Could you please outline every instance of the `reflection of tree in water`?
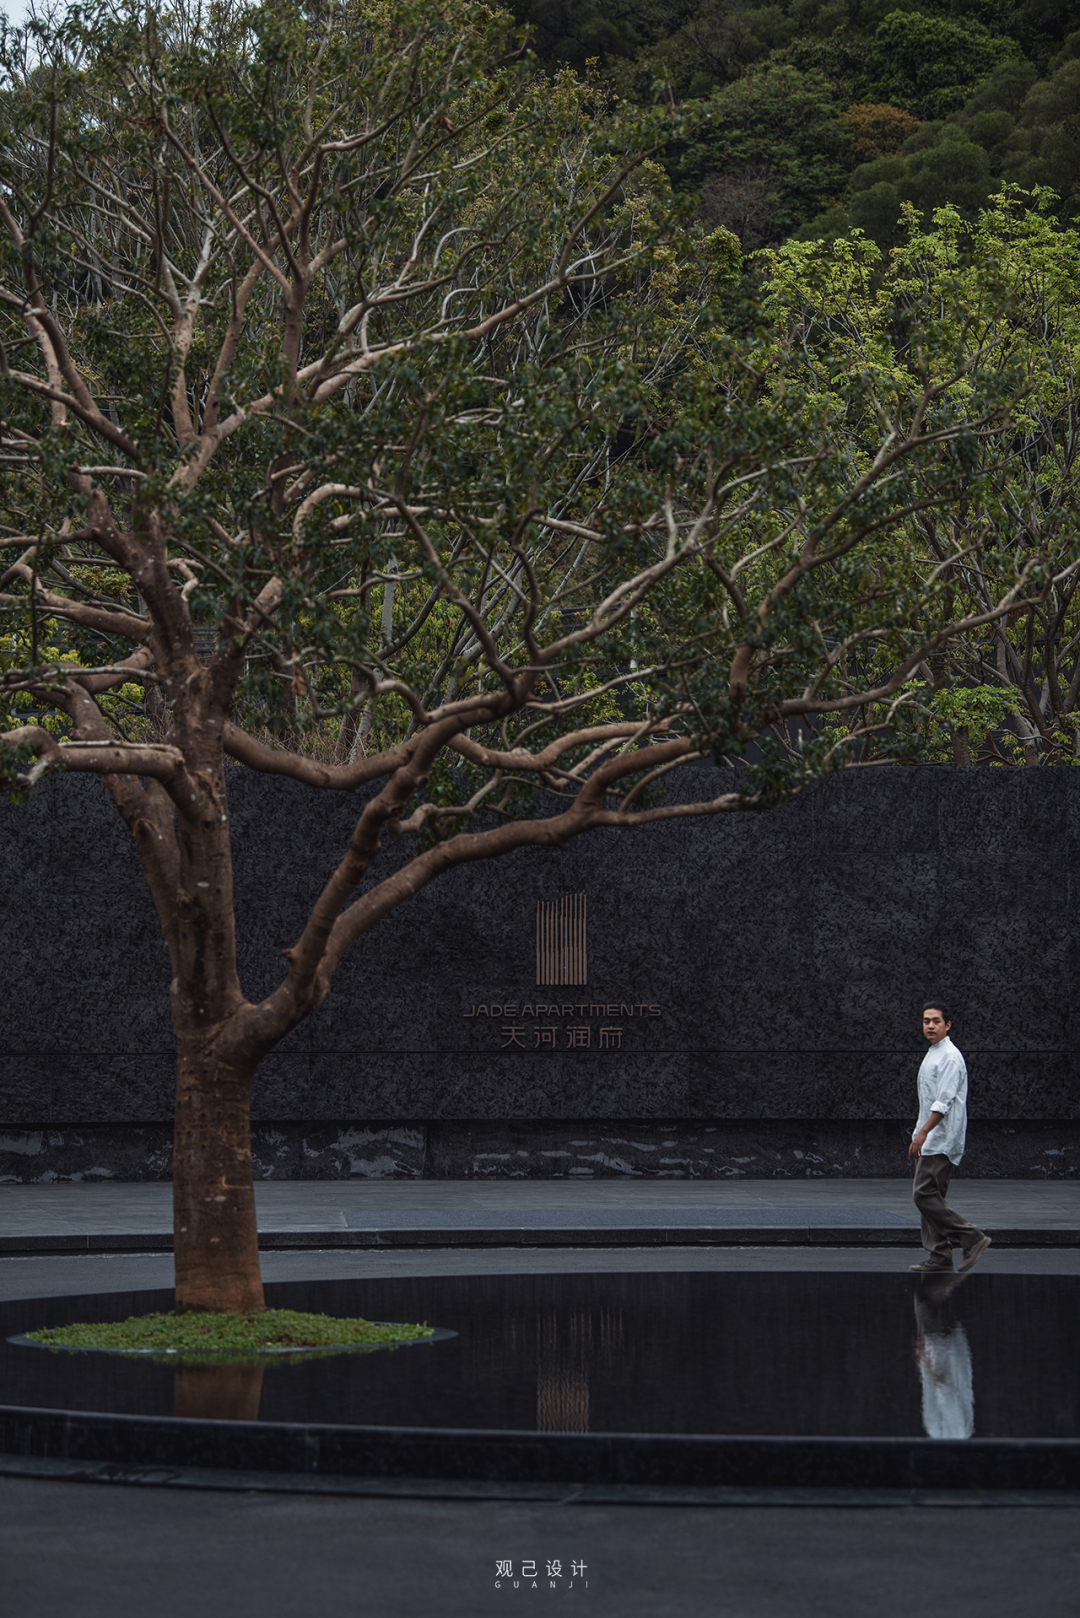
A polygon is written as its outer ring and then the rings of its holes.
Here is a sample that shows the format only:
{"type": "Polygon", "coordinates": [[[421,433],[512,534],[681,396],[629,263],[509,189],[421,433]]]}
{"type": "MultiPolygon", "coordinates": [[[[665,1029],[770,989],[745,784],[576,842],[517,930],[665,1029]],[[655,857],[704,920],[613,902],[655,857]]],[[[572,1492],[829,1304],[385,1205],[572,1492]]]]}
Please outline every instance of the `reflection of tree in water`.
{"type": "Polygon", "coordinates": [[[621,1311],[604,1310],[594,1313],[579,1310],[566,1314],[543,1310],[536,1315],[537,1409],[536,1426],[538,1431],[589,1432],[589,1365],[601,1370],[621,1358],[623,1336],[621,1311]]]}
{"type": "Polygon", "coordinates": [[[265,1366],[258,1364],[232,1364],[180,1366],[175,1371],[174,1416],[195,1419],[257,1421],[265,1366]]]}

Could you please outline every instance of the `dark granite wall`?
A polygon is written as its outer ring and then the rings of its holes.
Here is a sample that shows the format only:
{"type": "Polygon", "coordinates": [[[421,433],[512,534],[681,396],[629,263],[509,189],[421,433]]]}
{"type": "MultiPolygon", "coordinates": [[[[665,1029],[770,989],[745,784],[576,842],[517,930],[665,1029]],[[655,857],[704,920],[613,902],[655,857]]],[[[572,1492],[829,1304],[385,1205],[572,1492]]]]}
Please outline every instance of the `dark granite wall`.
{"type": "MultiPolygon", "coordinates": [[[[913,1120],[666,1120],[486,1121],[254,1123],[252,1133],[254,1171],[261,1179],[438,1178],[481,1179],[905,1177],[910,1171],[907,1149],[913,1120]]],[[[172,1159],[172,1126],[162,1123],[67,1126],[9,1130],[0,1135],[0,1178],[26,1182],[68,1179],[170,1180],[172,1159]]],[[[962,1174],[982,1178],[1072,1178],[1080,1174],[1080,1131],[1075,1120],[976,1120],[970,1126],[962,1174]]]]}
{"type": "MultiPolygon", "coordinates": [[[[563,853],[533,850],[449,873],[381,923],[340,968],[329,1002],[262,1064],[255,1095],[256,1155],[264,1174],[904,1173],[893,1147],[909,1126],[923,997],[946,996],[971,1075],[972,1150],[991,1174],[1076,1174],[1080,1153],[1074,893],[1080,834],[1080,774],[1066,770],[918,770],[870,772],[832,781],[772,813],[676,822],[629,833],[597,832],[563,853]],[[588,894],[589,987],[548,990],[535,986],[535,902],[582,890],[588,894]]],[[[0,809],[5,990],[0,1033],[0,1176],[34,1179],[98,1171],[133,1179],[167,1174],[172,1075],[166,956],[128,836],[95,780],[51,778],[25,807],[0,809]]],[[[356,801],[233,769],[229,776],[242,980],[250,997],[272,989],[311,900],[339,857],[355,815],[356,801]]],[[[700,769],[694,788],[703,799],[726,786],[720,771],[700,769]]],[[[402,843],[390,846],[377,877],[408,856],[402,843]]]]}

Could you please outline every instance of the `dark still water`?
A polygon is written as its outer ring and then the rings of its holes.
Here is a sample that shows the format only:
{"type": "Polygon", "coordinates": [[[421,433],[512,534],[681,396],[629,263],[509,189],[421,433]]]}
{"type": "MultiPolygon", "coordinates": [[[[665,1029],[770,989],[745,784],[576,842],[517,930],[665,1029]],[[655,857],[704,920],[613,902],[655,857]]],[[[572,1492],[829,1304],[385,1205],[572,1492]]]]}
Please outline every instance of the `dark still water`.
{"type": "Polygon", "coordinates": [[[56,1353],[9,1344],[7,1337],[46,1325],[114,1318],[170,1307],[171,1295],[162,1291],[32,1300],[0,1308],[0,1403],[56,1408],[319,1423],[603,1432],[968,1437],[1080,1437],[1080,1278],[978,1274],[951,1286],[897,1274],[632,1274],[450,1277],[273,1284],[266,1291],[272,1305],[387,1320],[426,1321],[458,1334],[446,1340],[365,1354],[334,1354],[293,1365],[280,1356],[263,1368],[185,1371],[105,1354],[56,1353]]]}

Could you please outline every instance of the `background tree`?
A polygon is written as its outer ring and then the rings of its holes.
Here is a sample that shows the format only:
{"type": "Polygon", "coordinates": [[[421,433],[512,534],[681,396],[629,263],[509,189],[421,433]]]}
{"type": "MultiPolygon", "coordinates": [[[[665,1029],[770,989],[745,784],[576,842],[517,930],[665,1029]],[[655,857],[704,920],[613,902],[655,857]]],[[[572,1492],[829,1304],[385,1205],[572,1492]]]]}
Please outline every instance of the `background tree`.
{"type": "Polygon", "coordinates": [[[919,128],[919,121],[910,113],[886,103],[852,104],[843,112],[843,119],[851,131],[856,153],[865,160],[893,156],[919,128]]]}
{"type": "Polygon", "coordinates": [[[852,195],[846,209],[849,222],[874,239],[882,247],[895,247],[906,234],[902,221],[905,205],[914,206],[929,226],[936,210],[951,204],[970,219],[985,206],[996,189],[989,154],[964,129],[953,123],[929,122],[907,139],[898,153],[878,158],[857,168],[851,178],[852,195]]]}
{"type": "MultiPolygon", "coordinates": [[[[1019,367],[1028,381],[1014,408],[1011,428],[983,464],[979,498],[913,514],[907,545],[908,564],[941,581],[951,614],[973,615],[990,607],[1027,556],[1075,556],[1080,487],[1080,400],[1074,358],[1080,338],[1074,274],[1080,242],[1073,231],[1061,229],[1042,199],[1012,190],[979,215],[972,233],[956,209],[941,209],[926,228],[909,206],[900,243],[886,261],[870,242],[785,248],[770,256],[774,307],[789,323],[789,342],[802,348],[801,373],[809,398],[829,390],[838,368],[881,366],[903,386],[916,389],[924,310],[937,305],[936,338],[966,356],[997,354],[1003,367],[1019,367]]],[[[960,634],[921,664],[914,683],[933,714],[929,756],[963,766],[973,762],[1075,764],[1080,753],[1080,606],[1077,571],[1067,569],[1037,601],[971,633],[960,634]]],[[[863,423],[853,416],[838,426],[853,435],[852,455],[861,450],[863,423]]]]}
{"type": "Polygon", "coordinates": [[[808,207],[820,207],[841,188],[851,167],[852,132],[841,116],[842,103],[828,80],[820,73],[782,64],[749,74],[713,94],[709,108],[711,115],[668,159],[676,183],[700,190],[703,218],[738,233],[747,249],[784,238],[805,218],[808,207]],[[742,221],[753,220],[750,230],[742,221]]]}
{"type": "Polygon", "coordinates": [[[885,17],[875,31],[873,49],[867,64],[867,74],[873,99],[890,102],[925,120],[940,117],[961,108],[977,84],[1002,63],[1022,56],[1018,43],[1005,34],[993,34],[980,22],[969,17],[955,20],[898,10],[885,17]]]}
{"type": "Polygon", "coordinates": [[[3,610],[10,638],[0,689],[13,709],[2,749],[9,786],[24,793],[50,768],[98,773],[132,834],[170,955],[178,1064],[174,1185],[177,1308],[261,1308],[248,1121],[252,1077],[262,1056],[328,999],[337,963],[388,913],[451,867],[528,845],[556,849],[589,830],[770,806],[834,769],[867,761],[920,756],[918,670],[951,642],[1046,601],[1078,565],[1050,546],[1003,553],[990,604],[959,613],[944,580],[969,554],[965,533],[944,525],[940,568],[910,566],[911,523],[962,506],[973,524],[1028,380],[1023,358],[980,321],[1003,288],[979,276],[942,309],[940,284],[913,276],[871,296],[869,265],[837,243],[871,318],[858,365],[805,313],[826,268],[812,257],[775,278],[768,331],[742,344],[723,334],[713,293],[739,266],[729,235],[681,234],[664,175],[646,155],[687,131],[668,108],[606,120],[575,80],[547,83],[518,55],[505,18],[456,0],[300,7],[271,3],[209,18],[107,7],[8,45],[0,114],[0,226],[3,610]],[[285,955],[281,984],[260,1003],[247,1000],[237,974],[228,806],[229,761],[327,790],[363,791],[351,839],[285,955]],[[266,743],[264,729],[355,725],[346,761],[330,763],[266,743]],[[707,757],[754,760],[738,787],[702,802],[682,792],[679,771],[707,757]],[[137,679],[160,696],[167,735],[140,741],[110,706],[137,679]],[[66,716],[66,733],[18,721],[23,700],[66,716]],[[383,839],[414,838],[409,860],[380,876],[383,839]],[[884,340],[893,313],[911,334],[899,361],[884,340]],[[825,356],[807,389],[807,355],[825,356]]]}

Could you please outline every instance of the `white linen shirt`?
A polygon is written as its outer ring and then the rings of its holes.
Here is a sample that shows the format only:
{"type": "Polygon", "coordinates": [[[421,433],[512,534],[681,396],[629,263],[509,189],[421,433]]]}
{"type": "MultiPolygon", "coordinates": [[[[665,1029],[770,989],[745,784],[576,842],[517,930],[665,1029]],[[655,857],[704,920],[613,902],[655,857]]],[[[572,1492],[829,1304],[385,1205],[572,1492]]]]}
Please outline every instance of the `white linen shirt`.
{"type": "Polygon", "coordinates": [[[945,1154],[954,1165],[959,1163],[963,1155],[966,1137],[968,1076],[964,1058],[947,1034],[929,1049],[919,1069],[918,1080],[919,1118],[912,1137],[922,1128],[932,1112],[942,1113],[942,1121],[930,1132],[922,1149],[923,1155],[945,1154]]]}

